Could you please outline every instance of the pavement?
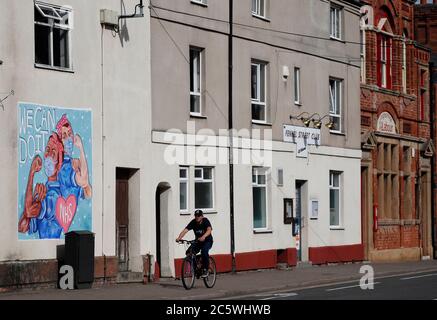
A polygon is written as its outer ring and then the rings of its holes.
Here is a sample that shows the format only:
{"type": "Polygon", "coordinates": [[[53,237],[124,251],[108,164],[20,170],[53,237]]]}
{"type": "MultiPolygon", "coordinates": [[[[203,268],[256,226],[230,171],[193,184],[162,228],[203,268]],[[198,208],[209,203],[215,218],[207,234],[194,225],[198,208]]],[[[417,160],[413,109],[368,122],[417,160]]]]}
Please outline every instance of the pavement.
{"type": "MultiPolygon", "coordinates": [[[[241,272],[234,274],[218,274],[215,288],[207,289],[201,280],[197,280],[193,289],[188,291],[184,289],[180,280],[170,279],[162,279],[158,282],[151,284],[126,284],[101,286],[91,289],[66,291],[55,289],[42,289],[34,290],[26,289],[12,292],[0,293],[0,300],[198,300],[243,299],[248,297],[252,299],[259,299],[259,294],[282,291],[294,293],[293,290],[302,290],[349,282],[353,285],[359,285],[358,280],[364,275],[360,273],[360,268],[364,265],[369,265],[373,267],[376,278],[392,276],[399,276],[406,277],[420,273],[437,273],[437,260],[394,263],[354,263],[304,267],[285,270],[263,270],[247,272],[241,272]]],[[[424,277],[423,281],[430,280],[432,276],[424,277]]]]}

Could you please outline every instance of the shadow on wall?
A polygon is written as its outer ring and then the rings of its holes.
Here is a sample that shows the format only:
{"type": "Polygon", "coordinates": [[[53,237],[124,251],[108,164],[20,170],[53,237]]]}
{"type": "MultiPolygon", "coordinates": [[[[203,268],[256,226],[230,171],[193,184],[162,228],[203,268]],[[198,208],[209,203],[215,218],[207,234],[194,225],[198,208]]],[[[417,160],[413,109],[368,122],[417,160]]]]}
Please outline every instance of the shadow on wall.
{"type": "MultiPolygon", "coordinates": [[[[124,42],[129,42],[130,38],[129,33],[127,26],[127,19],[121,19],[119,22],[119,33],[118,33],[120,41],[122,47],[124,46],[124,42]]],[[[123,0],[121,0],[120,3],[120,13],[121,15],[125,15],[127,14],[126,10],[126,6],[123,0]]]]}

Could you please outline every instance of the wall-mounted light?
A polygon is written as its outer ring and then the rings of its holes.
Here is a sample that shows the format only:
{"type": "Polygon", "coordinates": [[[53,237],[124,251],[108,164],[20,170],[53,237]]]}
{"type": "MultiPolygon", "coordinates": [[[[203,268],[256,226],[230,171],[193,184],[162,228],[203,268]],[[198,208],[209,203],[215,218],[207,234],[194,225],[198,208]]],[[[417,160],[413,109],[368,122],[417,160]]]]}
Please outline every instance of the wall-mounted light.
{"type": "Polygon", "coordinates": [[[331,119],[329,114],[322,117],[317,113],[315,113],[311,115],[307,112],[304,112],[299,115],[295,117],[296,116],[290,116],[290,120],[296,119],[297,120],[302,121],[305,127],[309,127],[312,121],[314,129],[321,129],[323,122],[324,119],[329,117],[329,121],[324,125],[330,130],[332,130],[335,128],[335,124],[331,119]],[[305,117],[303,116],[306,115],[305,117]]]}
{"type": "Polygon", "coordinates": [[[290,76],[290,71],[288,66],[283,66],[282,75],[284,83],[285,82],[287,81],[290,76]]]}

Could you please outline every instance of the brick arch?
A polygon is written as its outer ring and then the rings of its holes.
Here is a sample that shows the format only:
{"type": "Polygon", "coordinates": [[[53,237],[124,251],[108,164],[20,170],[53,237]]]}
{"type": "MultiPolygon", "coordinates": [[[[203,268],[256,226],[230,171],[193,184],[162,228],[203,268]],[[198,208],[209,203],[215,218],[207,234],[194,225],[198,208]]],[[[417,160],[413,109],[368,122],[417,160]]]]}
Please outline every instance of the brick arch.
{"type": "Polygon", "coordinates": [[[399,134],[400,130],[399,119],[399,115],[396,109],[391,103],[386,101],[380,104],[377,110],[377,119],[375,120],[378,120],[380,116],[383,112],[385,112],[389,113],[395,122],[397,131],[399,134]]]}
{"type": "Polygon", "coordinates": [[[378,25],[381,18],[387,18],[390,26],[390,31],[394,34],[398,34],[398,27],[395,20],[394,16],[396,16],[396,13],[386,4],[382,4],[376,13],[375,25],[377,26],[378,25]]]}

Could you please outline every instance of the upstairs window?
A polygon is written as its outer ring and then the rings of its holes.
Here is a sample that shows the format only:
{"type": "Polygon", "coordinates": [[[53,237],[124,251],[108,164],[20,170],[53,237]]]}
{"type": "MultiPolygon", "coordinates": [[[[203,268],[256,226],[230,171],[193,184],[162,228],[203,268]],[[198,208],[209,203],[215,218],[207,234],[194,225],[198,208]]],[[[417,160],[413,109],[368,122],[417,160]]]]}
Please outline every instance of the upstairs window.
{"type": "Polygon", "coordinates": [[[266,11],[265,7],[266,3],[265,4],[266,0],[252,0],[252,13],[253,15],[265,18],[266,16],[266,11]]]}
{"type": "Polygon", "coordinates": [[[390,89],[392,88],[392,72],[393,50],[392,51],[393,42],[392,38],[393,32],[393,20],[388,10],[389,9],[381,9],[378,14],[379,18],[377,26],[377,30],[379,31],[377,35],[377,83],[379,87],[390,89]]]}
{"type": "Polygon", "coordinates": [[[202,115],[202,57],[203,49],[191,47],[190,50],[190,111],[191,115],[195,115],[200,116],[202,115]]]}
{"type": "Polygon", "coordinates": [[[70,8],[57,6],[38,2],[35,2],[34,10],[35,40],[35,65],[46,66],[53,68],[71,69],[71,37],[73,13],[70,8]]]}
{"type": "Polygon", "coordinates": [[[377,62],[378,60],[378,71],[377,75],[378,81],[378,85],[383,88],[387,88],[390,89],[392,84],[392,69],[391,65],[392,57],[392,52],[391,47],[392,43],[391,38],[383,34],[379,34],[377,38],[378,38],[377,52],[378,57],[377,62]]]}
{"type": "Polygon", "coordinates": [[[329,81],[329,107],[330,105],[329,113],[331,120],[334,125],[330,132],[341,132],[342,130],[342,90],[343,80],[331,78],[329,81]]]}
{"type": "Polygon", "coordinates": [[[252,116],[252,121],[266,123],[267,121],[267,115],[266,92],[266,63],[252,61],[251,68],[251,94],[252,116]]]}
{"type": "Polygon", "coordinates": [[[301,85],[300,68],[296,67],[294,69],[294,90],[295,104],[297,105],[301,105],[301,85]]]}
{"type": "Polygon", "coordinates": [[[332,5],[330,9],[330,34],[331,38],[339,40],[343,39],[342,38],[342,15],[343,13],[341,8],[337,6],[332,5]]]}
{"type": "Polygon", "coordinates": [[[426,118],[425,114],[426,114],[427,93],[427,79],[426,81],[427,75],[427,71],[421,68],[420,73],[420,82],[419,95],[420,115],[420,120],[424,121],[426,118]]]}

